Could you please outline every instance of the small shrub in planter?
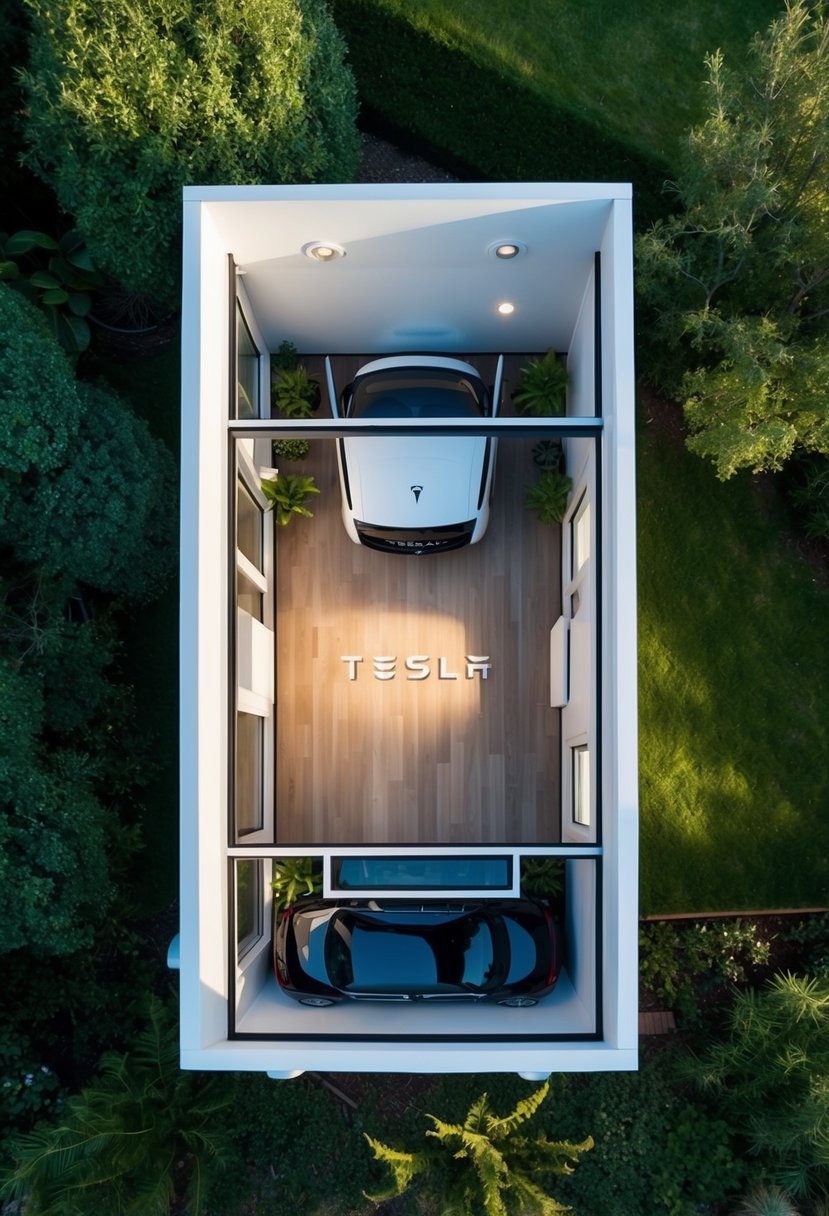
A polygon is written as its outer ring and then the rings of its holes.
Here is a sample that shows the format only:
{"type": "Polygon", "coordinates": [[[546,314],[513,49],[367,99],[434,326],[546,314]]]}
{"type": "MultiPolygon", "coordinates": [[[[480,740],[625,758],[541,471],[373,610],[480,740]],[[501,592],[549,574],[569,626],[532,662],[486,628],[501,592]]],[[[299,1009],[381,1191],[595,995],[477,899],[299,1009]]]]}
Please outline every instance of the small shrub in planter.
{"type": "Polygon", "coordinates": [[[543,471],[559,471],[562,466],[564,453],[561,441],[553,438],[539,441],[532,449],[532,457],[534,465],[543,471]]]}
{"type": "Polygon", "coordinates": [[[531,360],[526,366],[521,369],[518,389],[512,394],[512,402],[519,413],[542,416],[561,416],[565,413],[568,376],[566,365],[551,348],[543,357],[531,360]]]}
{"type": "Polygon", "coordinates": [[[563,472],[549,470],[541,473],[537,482],[527,487],[524,504],[526,508],[535,511],[540,521],[544,523],[560,523],[566,511],[570,492],[572,488],[572,482],[569,476],[563,472]]]}
{"type": "Polygon", "coordinates": [[[272,445],[274,460],[281,459],[291,461],[298,461],[306,458],[310,449],[310,442],[301,438],[293,440],[273,440],[272,445]]]}
{"type": "Polygon", "coordinates": [[[284,417],[298,419],[309,417],[318,408],[320,400],[320,388],[318,382],[310,377],[304,366],[298,365],[292,369],[280,370],[273,384],[273,396],[276,406],[284,417]]]}
{"type": "Polygon", "coordinates": [[[309,496],[320,492],[311,476],[278,473],[277,478],[262,480],[261,488],[274,512],[277,525],[286,526],[295,514],[313,518],[313,513],[304,506],[305,502],[309,496]]]}
{"type": "Polygon", "coordinates": [[[564,891],[565,863],[561,857],[548,857],[529,856],[521,858],[521,893],[537,898],[554,902],[560,898],[564,891]]]}
{"type": "Polygon", "coordinates": [[[277,350],[271,357],[271,366],[280,371],[289,371],[294,369],[298,363],[298,352],[296,346],[289,341],[283,340],[277,350]]]}
{"type": "Polygon", "coordinates": [[[294,903],[300,897],[322,893],[322,878],[321,861],[309,858],[296,858],[292,857],[275,860],[273,868],[272,888],[274,895],[274,910],[275,914],[294,903]]]}

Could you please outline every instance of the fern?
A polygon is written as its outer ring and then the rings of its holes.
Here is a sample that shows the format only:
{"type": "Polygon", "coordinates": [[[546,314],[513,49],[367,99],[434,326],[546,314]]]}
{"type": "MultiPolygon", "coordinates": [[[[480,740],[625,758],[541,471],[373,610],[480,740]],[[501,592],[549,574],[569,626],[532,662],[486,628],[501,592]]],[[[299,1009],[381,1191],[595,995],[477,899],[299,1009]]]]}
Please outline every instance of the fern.
{"type": "Polygon", "coordinates": [[[228,1102],[212,1079],[204,1084],[196,1075],[178,1070],[177,1026],[157,997],[150,1000],[147,1023],[126,1054],[108,1053],[101,1059],[99,1075],[90,1085],[67,1101],[60,1125],[39,1125],[33,1132],[12,1139],[7,1146],[14,1163],[0,1190],[0,1200],[22,1203],[39,1216],[167,1216],[174,1198],[173,1170],[178,1159],[189,1152],[194,1160],[189,1214],[196,1216],[200,1209],[199,1156],[218,1153],[220,1147],[209,1131],[214,1115],[228,1102]]]}
{"type": "Polygon", "coordinates": [[[511,1133],[534,1117],[550,1090],[547,1082],[500,1118],[491,1111],[486,1092],[470,1106],[463,1124],[449,1123],[428,1113],[432,1126],[425,1131],[429,1147],[417,1153],[396,1149],[367,1137],[377,1159],[386,1163],[392,1173],[392,1183],[383,1194],[367,1196],[377,1202],[401,1196],[420,1175],[423,1188],[439,1202],[443,1216],[471,1216],[480,1212],[487,1216],[556,1216],[569,1210],[544,1193],[540,1181],[544,1173],[571,1173],[582,1154],[594,1146],[590,1137],[579,1143],[551,1141],[542,1136],[534,1139],[515,1137],[511,1133]]]}

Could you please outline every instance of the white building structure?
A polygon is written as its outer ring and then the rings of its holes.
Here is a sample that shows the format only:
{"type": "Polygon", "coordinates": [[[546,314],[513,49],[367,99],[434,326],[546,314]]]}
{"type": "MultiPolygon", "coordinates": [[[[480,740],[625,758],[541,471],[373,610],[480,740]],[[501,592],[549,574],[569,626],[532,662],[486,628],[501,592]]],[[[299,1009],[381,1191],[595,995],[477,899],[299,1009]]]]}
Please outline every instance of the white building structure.
{"type": "MultiPolygon", "coordinates": [[[[286,1078],[302,1071],[474,1072],[511,1071],[535,1079],[556,1071],[625,1070],[637,1066],[637,743],[633,305],[631,187],[617,184],[503,184],[193,187],[185,190],[182,343],[181,631],[181,922],[171,964],[180,968],[182,1068],[259,1071],[286,1078]],[[308,437],[332,469],[334,444],[356,428],[323,405],[309,421],[288,421],[271,416],[271,357],[286,340],[315,368],[330,354],[335,371],[384,354],[432,352],[485,361],[502,352],[516,366],[551,347],[567,358],[568,410],[562,418],[519,418],[505,406],[499,416],[453,423],[499,439],[493,520],[509,487],[509,453],[549,438],[562,440],[573,488],[563,524],[539,535],[555,537],[557,572],[548,594],[524,605],[546,640],[509,667],[495,624],[521,614],[523,587],[509,586],[503,619],[487,605],[501,583],[485,564],[507,536],[513,546],[534,517],[518,512],[481,542],[475,600],[490,635],[475,638],[469,621],[404,620],[385,597],[388,579],[443,578],[456,554],[417,559],[371,553],[356,596],[337,562],[362,560],[340,525],[325,542],[343,620],[320,591],[309,540],[340,514],[335,493],[308,503],[316,517],[276,530],[259,487],[276,439],[308,437]],[[534,1008],[345,1002],[327,1009],[306,1009],[283,995],[273,976],[271,871],[275,858],[319,858],[328,896],[335,897],[342,858],[498,858],[504,877],[497,894],[520,891],[523,857],[558,857],[564,864],[565,965],[557,987],[534,1008]],[[391,781],[413,757],[424,783],[434,762],[408,731],[409,695],[433,694],[451,737],[462,698],[474,725],[497,707],[505,721],[538,672],[550,698],[528,710],[555,752],[529,792],[504,779],[517,808],[499,826],[492,807],[497,772],[452,749],[437,778],[439,807],[409,798],[405,819],[384,818],[383,763],[391,781]],[[381,730],[374,715],[399,722],[400,753],[354,759],[356,731],[381,730]],[[344,804],[365,799],[363,827],[338,826],[337,785],[344,804]],[[394,680],[375,684],[376,658],[387,663],[395,648],[394,680]],[[533,836],[532,801],[544,802],[544,832],[533,836]],[[465,645],[486,668],[467,678],[465,645]],[[406,682],[406,658],[419,659],[418,681],[406,682]]],[[[404,420],[381,420],[359,432],[423,434],[404,420]]],[[[520,739],[503,762],[521,773],[520,739]]],[[[453,428],[430,419],[435,444],[453,428]]]]}

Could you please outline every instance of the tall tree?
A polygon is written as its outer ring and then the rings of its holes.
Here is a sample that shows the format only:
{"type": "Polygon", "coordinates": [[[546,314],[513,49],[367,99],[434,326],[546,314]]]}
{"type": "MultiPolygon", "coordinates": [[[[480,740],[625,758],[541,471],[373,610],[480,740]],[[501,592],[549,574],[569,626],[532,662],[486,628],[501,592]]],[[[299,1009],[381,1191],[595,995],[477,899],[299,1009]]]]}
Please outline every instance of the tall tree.
{"type": "Polygon", "coordinates": [[[425,1134],[437,1142],[413,1151],[399,1150],[366,1136],[377,1160],[383,1161],[392,1172],[392,1181],[386,1191],[368,1197],[380,1201],[402,1195],[418,1177],[426,1189],[439,1200],[443,1216],[471,1216],[481,1210],[486,1216],[506,1216],[510,1213],[526,1213],[535,1216],[551,1216],[570,1211],[545,1193],[540,1182],[546,1174],[571,1174],[581,1155],[594,1146],[590,1136],[579,1144],[551,1141],[544,1136],[528,1138],[512,1134],[535,1114],[550,1090],[547,1082],[527,1098],[519,1101],[513,1111],[501,1118],[492,1112],[486,1092],[471,1106],[462,1125],[448,1123],[431,1114],[427,1115],[433,1125],[425,1134]]]}
{"type": "Polygon", "coordinates": [[[645,374],[682,399],[690,429],[689,448],[713,461],[721,479],[741,469],[778,469],[795,451],[829,453],[829,405],[825,387],[829,380],[829,27],[824,9],[802,0],[788,0],[786,11],[752,46],[753,70],[744,78],[729,71],[719,50],[707,58],[708,118],[692,131],[674,188],[679,206],[675,215],[652,226],[638,241],[639,291],[644,313],[645,374]]]}

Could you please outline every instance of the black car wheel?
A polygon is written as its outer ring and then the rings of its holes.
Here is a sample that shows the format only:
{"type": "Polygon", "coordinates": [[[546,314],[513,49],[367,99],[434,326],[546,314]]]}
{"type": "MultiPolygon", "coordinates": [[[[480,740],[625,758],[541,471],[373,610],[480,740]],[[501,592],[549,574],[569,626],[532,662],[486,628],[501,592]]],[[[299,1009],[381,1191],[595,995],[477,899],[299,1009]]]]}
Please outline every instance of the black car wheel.
{"type": "Polygon", "coordinates": [[[498,1004],[503,1006],[516,1007],[529,1007],[538,1004],[537,999],[529,996],[518,996],[499,1000],[498,1004]]]}
{"type": "Polygon", "coordinates": [[[308,996],[299,998],[299,1003],[309,1006],[316,1007],[326,1007],[334,1004],[335,1002],[331,998],[308,996]]]}

